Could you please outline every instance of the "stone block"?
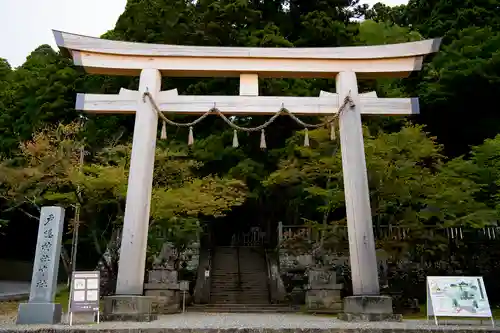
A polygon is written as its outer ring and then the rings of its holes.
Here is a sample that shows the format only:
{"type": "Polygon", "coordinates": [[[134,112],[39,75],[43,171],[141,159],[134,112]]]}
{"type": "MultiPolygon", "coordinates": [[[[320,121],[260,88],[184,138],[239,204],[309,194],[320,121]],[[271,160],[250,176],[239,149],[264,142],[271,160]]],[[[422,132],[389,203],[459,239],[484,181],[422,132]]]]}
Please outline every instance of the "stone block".
{"type": "Polygon", "coordinates": [[[157,283],[176,284],[178,281],[178,272],[174,270],[158,269],[153,269],[148,272],[148,282],[151,283],[157,283]]]}
{"type": "Polygon", "coordinates": [[[296,258],[297,263],[299,267],[309,267],[313,265],[314,265],[314,259],[312,255],[308,254],[304,254],[302,255],[298,255],[296,258]]]}
{"type": "Polygon", "coordinates": [[[179,283],[172,284],[166,283],[145,283],[144,288],[146,290],[179,290],[179,283]]]}
{"type": "Polygon", "coordinates": [[[315,310],[315,312],[330,312],[335,313],[339,312],[342,308],[342,301],[340,293],[340,290],[308,290],[306,293],[306,305],[308,310],[315,310]]]}
{"type": "Polygon", "coordinates": [[[62,314],[62,308],[61,304],[51,303],[35,303],[25,303],[19,304],[18,314],[16,324],[57,324],[61,322],[62,314]]]}
{"type": "Polygon", "coordinates": [[[321,289],[325,286],[329,286],[336,285],[336,272],[334,271],[322,270],[313,269],[308,271],[308,277],[309,285],[311,289],[321,289]]]}
{"type": "Polygon", "coordinates": [[[154,298],[152,305],[152,309],[153,313],[159,314],[163,314],[176,313],[180,311],[180,302],[181,304],[180,292],[173,290],[146,290],[145,293],[146,296],[149,296],[154,298]]]}
{"type": "Polygon", "coordinates": [[[344,312],[337,317],[341,320],[348,321],[402,321],[402,316],[398,314],[393,314],[392,302],[392,298],[388,296],[382,296],[377,295],[373,296],[352,296],[344,298],[344,312]]]}
{"type": "Polygon", "coordinates": [[[344,313],[363,314],[393,314],[392,302],[392,298],[388,296],[352,296],[344,298],[344,313]]]}
{"type": "Polygon", "coordinates": [[[110,321],[149,321],[156,320],[157,316],[153,311],[152,307],[155,297],[126,295],[118,295],[116,296],[109,296],[104,298],[104,303],[103,320],[110,321]]]}
{"type": "Polygon", "coordinates": [[[343,313],[338,314],[338,319],[349,322],[362,322],[377,321],[398,322],[402,321],[402,314],[389,314],[377,313],[365,314],[343,313]]]}
{"type": "Polygon", "coordinates": [[[175,290],[146,290],[145,292],[146,296],[157,297],[165,297],[169,302],[170,303],[175,303],[175,302],[179,303],[180,298],[179,297],[179,292],[175,290]]]}

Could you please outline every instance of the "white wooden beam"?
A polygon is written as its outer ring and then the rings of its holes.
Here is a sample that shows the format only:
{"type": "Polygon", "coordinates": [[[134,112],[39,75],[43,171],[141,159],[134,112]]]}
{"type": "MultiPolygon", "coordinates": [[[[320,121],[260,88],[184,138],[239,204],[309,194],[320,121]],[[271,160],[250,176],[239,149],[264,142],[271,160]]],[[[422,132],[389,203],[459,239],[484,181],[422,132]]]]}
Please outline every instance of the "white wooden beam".
{"type": "MultiPolygon", "coordinates": [[[[373,91],[369,92],[361,93],[358,95],[365,97],[378,97],[376,91],[373,91]]],[[[339,95],[336,93],[335,93],[324,91],[321,90],[320,93],[320,97],[337,96],[339,95]]]]}
{"type": "MultiPolygon", "coordinates": [[[[126,89],[125,88],[121,88],[118,95],[124,98],[124,100],[129,99],[131,99],[136,100],[139,96],[140,95],[139,91],[126,89]]],[[[170,89],[172,90],[167,90],[158,92],[156,96],[160,100],[165,100],[170,98],[173,96],[178,96],[178,90],[176,89],[170,89]]],[[[82,95],[80,94],[76,94],[78,99],[78,95],[82,95]]]]}
{"type": "Polygon", "coordinates": [[[423,56],[438,51],[441,39],[434,39],[415,42],[388,45],[322,48],[258,48],[236,47],[209,47],[151,44],[114,41],[54,31],[56,42],[63,52],[72,57],[76,65],[84,67],[88,73],[119,75],[138,75],[143,68],[159,69],[164,75],[173,76],[211,77],[218,76],[238,76],[244,73],[257,74],[261,77],[316,77],[333,78],[338,72],[353,71],[364,77],[404,77],[413,71],[421,69],[423,56]]]}
{"type": "MultiPolygon", "coordinates": [[[[321,97],[287,97],[265,96],[214,96],[178,95],[176,90],[159,93],[157,102],[162,112],[173,112],[181,114],[202,114],[215,107],[228,115],[273,115],[283,107],[297,115],[322,115],[336,113],[339,106],[338,96],[334,94],[321,97]]],[[[92,113],[115,113],[130,114],[136,111],[136,99],[128,92],[117,95],[77,94],[76,109],[92,113]]],[[[360,96],[361,108],[361,113],[365,114],[390,115],[406,115],[419,113],[417,98],[377,98],[360,96]]]]}
{"type": "Polygon", "coordinates": [[[366,97],[362,95],[360,97],[360,102],[361,114],[368,115],[404,115],[419,114],[419,105],[418,98],[380,98],[366,97]]]}
{"type": "Polygon", "coordinates": [[[142,43],[117,41],[86,36],[53,30],[54,37],[59,48],[67,50],[75,50],[105,54],[127,55],[153,57],[157,56],[172,57],[170,56],[191,57],[254,58],[323,59],[366,59],[389,58],[421,56],[439,51],[440,39],[432,39],[413,42],[368,46],[328,47],[285,48],[269,47],[228,47],[192,46],[142,43]]]}
{"type": "MultiPolygon", "coordinates": [[[[419,102],[418,98],[378,98],[375,90],[371,92],[368,92],[359,94],[361,103],[361,114],[382,115],[414,114],[419,114],[419,102]]],[[[338,96],[338,94],[324,91],[320,91],[320,97],[329,97],[338,96]]]]}
{"type": "Polygon", "coordinates": [[[259,94],[258,74],[241,74],[240,76],[240,80],[239,95],[242,96],[258,96],[259,94]]]}
{"type": "Polygon", "coordinates": [[[338,59],[334,60],[262,58],[239,58],[169,57],[156,57],[152,58],[141,56],[131,56],[108,54],[100,54],[78,51],[71,51],[75,65],[83,67],[87,73],[96,74],[136,76],[144,68],[158,68],[163,76],[178,77],[239,77],[241,73],[252,72],[263,78],[328,78],[333,79],[338,72],[350,70],[357,72],[363,78],[370,79],[382,77],[391,77],[398,78],[407,77],[410,73],[421,69],[423,56],[382,59],[338,59]]]}

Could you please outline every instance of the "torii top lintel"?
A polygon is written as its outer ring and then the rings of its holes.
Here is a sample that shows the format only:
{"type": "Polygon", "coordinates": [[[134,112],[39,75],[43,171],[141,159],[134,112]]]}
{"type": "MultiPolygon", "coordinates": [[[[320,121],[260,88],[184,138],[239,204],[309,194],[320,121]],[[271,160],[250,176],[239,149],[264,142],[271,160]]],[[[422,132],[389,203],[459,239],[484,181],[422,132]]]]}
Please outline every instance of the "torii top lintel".
{"type": "Polygon", "coordinates": [[[353,71],[361,78],[386,77],[406,77],[413,71],[421,70],[423,56],[438,51],[441,39],[432,39],[414,42],[384,45],[325,48],[266,48],[244,47],[216,47],[151,44],[108,40],[63,32],[53,31],[58,46],[66,55],[71,57],[76,65],[81,66],[89,73],[115,75],[139,75],[142,69],[152,68],[160,70],[165,76],[215,77],[219,76],[236,77],[243,73],[253,73],[263,77],[299,77],[332,78],[340,71],[353,71]]]}

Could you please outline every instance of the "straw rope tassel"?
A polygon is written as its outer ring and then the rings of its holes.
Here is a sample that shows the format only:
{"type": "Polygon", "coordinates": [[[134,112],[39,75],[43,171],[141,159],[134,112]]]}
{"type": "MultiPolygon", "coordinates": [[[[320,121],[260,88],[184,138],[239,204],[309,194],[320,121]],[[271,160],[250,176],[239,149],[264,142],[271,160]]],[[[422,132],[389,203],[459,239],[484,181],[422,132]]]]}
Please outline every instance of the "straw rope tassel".
{"type": "Polygon", "coordinates": [[[235,128],[234,131],[233,138],[233,142],[232,146],[235,148],[237,148],[239,145],[237,130],[235,128]]]}
{"type": "Polygon", "coordinates": [[[165,140],[167,139],[166,124],[167,123],[163,120],[162,126],[161,130],[160,139],[165,140]]]}
{"type": "Polygon", "coordinates": [[[193,145],[194,141],[193,128],[193,126],[189,126],[189,130],[188,143],[189,146],[193,145]]]}
{"type": "Polygon", "coordinates": [[[309,137],[308,128],[305,128],[304,143],[304,147],[308,147],[310,146],[309,137]]]}
{"type": "Polygon", "coordinates": [[[330,140],[334,141],[336,139],[336,135],[335,126],[333,122],[330,125],[330,140]]]}
{"type": "Polygon", "coordinates": [[[261,149],[265,149],[267,148],[265,136],[265,130],[263,129],[262,128],[261,133],[260,147],[261,149]]]}

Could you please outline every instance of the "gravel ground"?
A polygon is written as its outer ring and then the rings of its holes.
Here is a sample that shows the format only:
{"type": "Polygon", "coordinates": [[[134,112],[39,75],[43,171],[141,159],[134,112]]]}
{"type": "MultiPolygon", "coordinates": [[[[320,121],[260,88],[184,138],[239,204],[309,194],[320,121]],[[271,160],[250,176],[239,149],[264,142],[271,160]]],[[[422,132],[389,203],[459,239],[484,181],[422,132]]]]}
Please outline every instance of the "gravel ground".
{"type": "MultiPolygon", "coordinates": [[[[346,323],[330,317],[326,317],[296,314],[260,314],[187,313],[162,316],[156,321],[148,323],[120,322],[106,322],[98,324],[92,323],[92,317],[87,315],[78,315],[72,327],[77,332],[109,332],[113,330],[123,332],[145,332],[149,330],[156,332],[172,332],[176,331],[205,332],[209,333],[223,330],[230,331],[261,332],[266,331],[270,332],[282,329],[287,329],[293,332],[300,332],[312,331],[316,333],[324,332],[344,332],[353,330],[379,332],[409,330],[413,331],[442,332],[446,331],[461,332],[500,332],[500,329],[492,329],[491,324],[484,322],[485,325],[463,325],[459,326],[453,325],[440,325],[439,327],[421,320],[409,320],[398,323],[381,322],[363,323],[346,323]]],[[[70,332],[69,326],[64,324],[51,326],[45,325],[15,326],[11,318],[9,325],[6,321],[0,328],[0,332],[27,332],[31,331],[42,332],[70,332]]]]}

